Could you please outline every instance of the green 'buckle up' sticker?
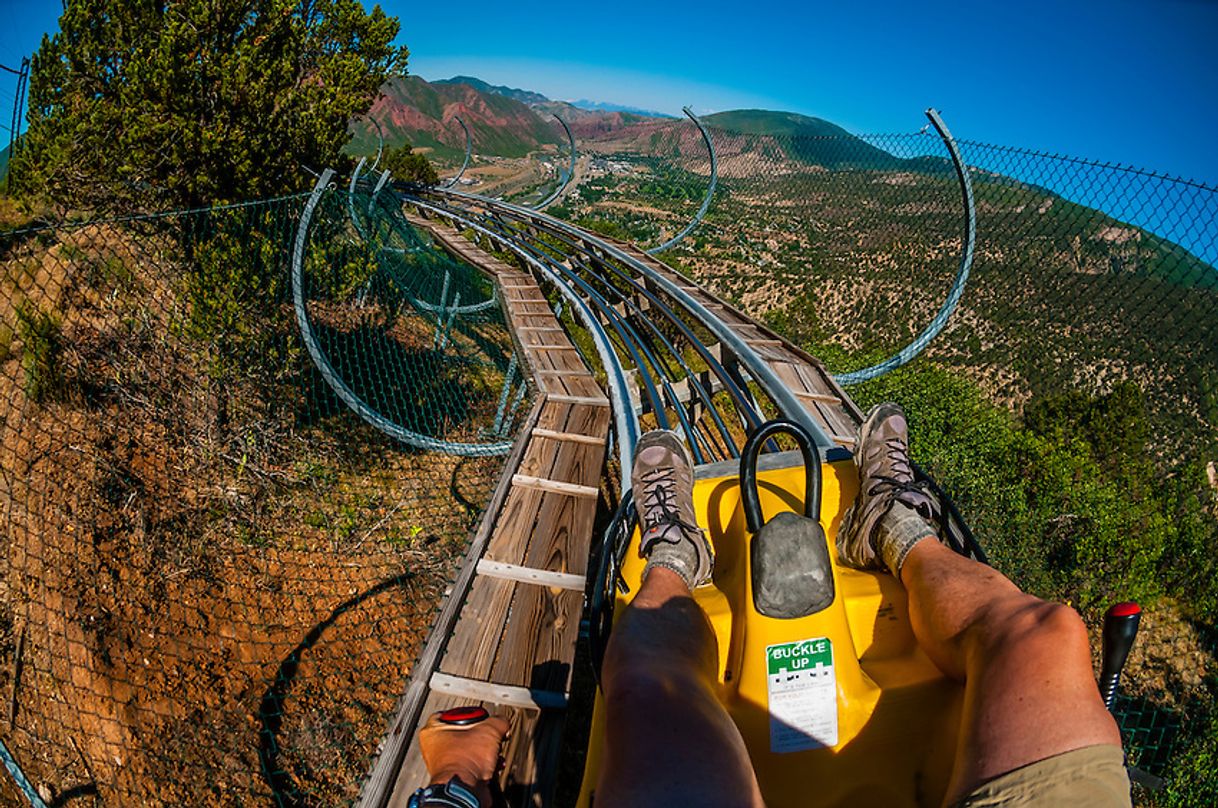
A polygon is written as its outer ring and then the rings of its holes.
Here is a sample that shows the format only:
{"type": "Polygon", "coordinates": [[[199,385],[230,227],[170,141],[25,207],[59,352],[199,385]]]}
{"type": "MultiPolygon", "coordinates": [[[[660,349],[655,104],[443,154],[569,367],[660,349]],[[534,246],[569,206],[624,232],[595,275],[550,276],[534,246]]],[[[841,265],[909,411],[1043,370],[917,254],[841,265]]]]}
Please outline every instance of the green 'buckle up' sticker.
{"type": "Polygon", "coordinates": [[[823,637],[766,646],[768,707],[770,718],[770,742],[772,752],[784,753],[836,746],[838,739],[837,692],[831,640],[823,637]]]}

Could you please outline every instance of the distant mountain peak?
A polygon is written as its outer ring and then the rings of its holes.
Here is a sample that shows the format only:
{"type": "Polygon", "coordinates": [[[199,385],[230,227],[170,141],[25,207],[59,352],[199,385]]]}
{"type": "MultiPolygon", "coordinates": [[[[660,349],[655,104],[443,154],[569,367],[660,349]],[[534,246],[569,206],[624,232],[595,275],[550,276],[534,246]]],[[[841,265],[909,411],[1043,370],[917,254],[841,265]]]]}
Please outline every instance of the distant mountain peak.
{"type": "Polygon", "coordinates": [[[594,101],[585,99],[568,102],[573,106],[581,109],[593,111],[622,112],[649,118],[673,118],[677,116],[630,106],[611,103],[594,101]]]}

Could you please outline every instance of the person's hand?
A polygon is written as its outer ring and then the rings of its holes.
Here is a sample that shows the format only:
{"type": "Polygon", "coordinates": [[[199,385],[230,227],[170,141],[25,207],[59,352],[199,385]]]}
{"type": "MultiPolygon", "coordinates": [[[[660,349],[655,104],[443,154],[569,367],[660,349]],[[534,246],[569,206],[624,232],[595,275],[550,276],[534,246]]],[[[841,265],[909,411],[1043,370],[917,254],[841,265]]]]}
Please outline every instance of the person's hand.
{"type": "Polygon", "coordinates": [[[418,736],[421,752],[433,784],[445,784],[454,776],[477,794],[481,804],[485,808],[490,805],[491,795],[489,784],[498,769],[500,747],[509,729],[509,723],[502,717],[492,716],[473,723],[463,724],[444,723],[445,712],[432,714],[418,736]]]}

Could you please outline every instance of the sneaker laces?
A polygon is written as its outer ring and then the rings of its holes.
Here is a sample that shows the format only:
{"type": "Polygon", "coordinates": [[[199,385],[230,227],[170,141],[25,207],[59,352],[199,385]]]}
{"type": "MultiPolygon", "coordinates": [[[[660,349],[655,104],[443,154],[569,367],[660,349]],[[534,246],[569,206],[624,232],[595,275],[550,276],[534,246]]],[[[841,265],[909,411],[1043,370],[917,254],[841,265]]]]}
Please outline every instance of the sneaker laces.
{"type": "Polygon", "coordinates": [[[868,496],[876,496],[887,493],[893,495],[894,499],[912,507],[928,518],[932,518],[933,507],[925,506],[925,500],[920,499],[914,502],[908,502],[899,495],[906,492],[916,494],[922,497],[930,497],[925,483],[915,482],[906,442],[899,437],[894,436],[885,440],[886,449],[885,454],[891,465],[892,475],[874,474],[867,477],[872,482],[867,492],[868,496]]]}
{"type": "Polygon", "coordinates": [[[661,467],[648,472],[641,480],[645,492],[643,500],[643,535],[656,528],[663,528],[640,548],[640,555],[645,557],[650,554],[652,547],[657,543],[678,544],[686,538],[692,540],[701,537],[702,529],[683,520],[676,502],[676,469],[672,467],[661,467]],[[678,528],[677,538],[669,538],[672,527],[678,528]]]}

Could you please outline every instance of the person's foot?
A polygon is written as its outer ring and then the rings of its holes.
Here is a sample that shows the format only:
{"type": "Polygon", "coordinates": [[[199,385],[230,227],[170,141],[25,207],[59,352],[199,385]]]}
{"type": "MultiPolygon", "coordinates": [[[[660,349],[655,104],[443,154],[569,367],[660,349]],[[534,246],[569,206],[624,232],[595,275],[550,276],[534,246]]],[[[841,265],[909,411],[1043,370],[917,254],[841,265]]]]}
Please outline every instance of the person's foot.
{"type": "Polygon", "coordinates": [[[915,480],[909,458],[907,424],[903,410],[895,403],[887,402],[876,406],[868,414],[859,430],[856,455],[860,483],[858,497],[843,516],[836,542],[840,559],[848,565],[860,569],[887,569],[899,578],[901,567],[907,554],[919,540],[937,534],[932,522],[936,517],[936,503],[915,480]]]}
{"type": "Polygon", "coordinates": [[[685,444],[672,431],[656,430],[644,434],[637,444],[632,472],[633,495],[642,531],[640,555],[648,560],[647,569],[663,567],[678,574],[691,590],[709,580],[713,567],[713,554],[702,530],[698,527],[692,501],[693,481],[693,464],[685,444]]]}

